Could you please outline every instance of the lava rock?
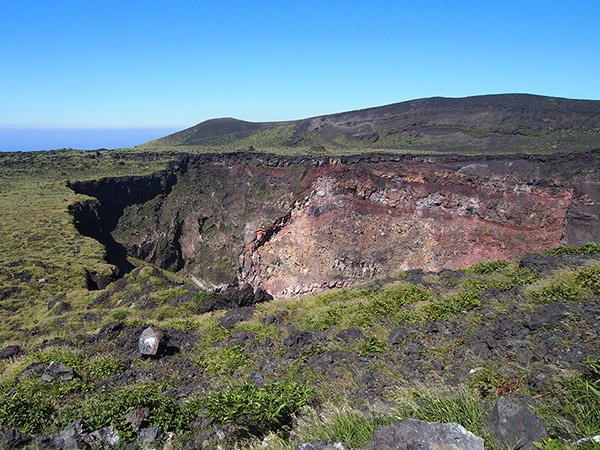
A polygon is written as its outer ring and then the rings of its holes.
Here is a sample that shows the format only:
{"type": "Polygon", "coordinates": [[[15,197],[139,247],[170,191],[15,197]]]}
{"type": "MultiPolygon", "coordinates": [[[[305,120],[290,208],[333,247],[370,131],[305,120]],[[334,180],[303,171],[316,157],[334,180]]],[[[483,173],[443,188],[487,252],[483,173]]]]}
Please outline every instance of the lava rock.
{"type": "Polygon", "coordinates": [[[355,358],[354,354],[341,351],[331,351],[326,353],[312,355],[307,362],[309,368],[318,371],[325,371],[329,369],[333,369],[336,365],[346,365],[355,358]]]}
{"type": "Polygon", "coordinates": [[[0,352],[0,360],[6,359],[18,356],[20,353],[21,355],[21,350],[19,346],[15,345],[10,345],[6,347],[1,351],[0,352]]]}
{"type": "Polygon", "coordinates": [[[151,428],[140,429],[138,435],[138,442],[143,446],[148,446],[153,444],[159,441],[162,433],[160,429],[156,427],[149,427],[151,428]]]}
{"type": "Polygon", "coordinates": [[[41,375],[45,371],[48,366],[47,363],[40,362],[36,362],[29,365],[17,376],[18,381],[22,381],[36,375],[41,375]]]}
{"type": "Polygon", "coordinates": [[[404,420],[380,427],[375,431],[372,439],[364,450],[408,450],[412,449],[427,450],[438,450],[442,448],[446,450],[484,450],[483,439],[474,435],[463,427],[455,423],[440,424],[411,419],[404,420]]]}
{"type": "Polygon", "coordinates": [[[250,319],[254,315],[255,311],[255,307],[241,307],[228,311],[223,317],[220,321],[221,327],[226,328],[232,328],[238,323],[250,319]]]}
{"type": "Polygon", "coordinates": [[[148,407],[144,407],[131,411],[125,415],[125,419],[126,423],[129,423],[134,429],[138,429],[142,424],[149,416],[150,412],[148,407]]]}
{"type": "Polygon", "coordinates": [[[523,321],[523,325],[530,330],[534,331],[541,328],[546,325],[550,325],[550,326],[558,324],[566,314],[567,306],[561,303],[555,302],[535,309],[527,321],[523,321]]]}
{"type": "Polygon", "coordinates": [[[251,334],[246,331],[247,330],[239,329],[232,333],[231,337],[228,339],[227,344],[230,346],[243,346],[247,341],[251,339],[251,334]]]}
{"type": "Polygon", "coordinates": [[[311,328],[304,330],[297,330],[291,326],[290,328],[288,336],[284,341],[284,346],[286,353],[286,357],[291,358],[295,358],[305,351],[310,349],[317,345],[317,344],[322,338],[322,333],[315,329],[311,328]]]}
{"type": "Polygon", "coordinates": [[[34,443],[38,446],[38,450],[77,450],[90,448],[86,442],[84,434],[82,430],[82,420],[76,420],[70,424],[64,429],[57,434],[47,435],[41,435],[34,439],[34,443]]]}
{"type": "Polygon", "coordinates": [[[42,381],[50,382],[61,381],[69,381],[74,380],[75,374],[72,368],[66,365],[53,361],[45,368],[45,369],[41,377],[42,381]]]}
{"type": "Polygon", "coordinates": [[[535,253],[530,253],[523,256],[519,264],[519,268],[528,269],[535,273],[539,274],[550,271],[556,268],[556,263],[555,259],[550,255],[546,255],[535,253]]]}
{"type": "Polygon", "coordinates": [[[409,338],[409,333],[407,329],[403,327],[397,327],[392,330],[389,335],[388,343],[392,345],[397,345],[401,344],[409,338]]]}
{"type": "Polygon", "coordinates": [[[294,447],[294,450],[346,450],[346,447],[340,442],[332,440],[320,440],[311,442],[300,444],[294,447]]]}
{"type": "Polygon", "coordinates": [[[258,372],[252,372],[249,377],[249,380],[253,383],[258,387],[261,387],[265,385],[267,381],[262,373],[258,372]]]}
{"type": "Polygon", "coordinates": [[[69,302],[62,301],[60,302],[59,302],[55,309],[53,314],[56,315],[61,315],[66,312],[72,311],[72,307],[69,302]]]}
{"type": "Polygon", "coordinates": [[[0,447],[8,449],[13,448],[20,446],[24,444],[31,439],[24,435],[17,429],[12,428],[8,430],[0,440],[0,447]]]}
{"type": "Polygon", "coordinates": [[[357,340],[364,339],[364,335],[359,327],[354,326],[342,330],[336,334],[336,338],[342,341],[347,342],[351,342],[357,340]]]}
{"type": "Polygon", "coordinates": [[[106,341],[117,336],[123,329],[124,325],[122,322],[112,322],[102,326],[96,336],[96,340],[99,342],[106,341]]]}
{"type": "Polygon", "coordinates": [[[533,442],[540,442],[547,437],[547,433],[546,428],[542,419],[529,409],[512,402],[506,397],[500,397],[494,407],[485,419],[486,425],[485,429],[490,435],[498,446],[519,450],[528,450],[533,448],[533,442]]]}
{"type": "Polygon", "coordinates": [[[87,438],[88,441],[94,448],[99,447],[107,447],[111,448],[120,445],[120,439],[118,431],[115,427],[109,426],[104,428],[94,431],[89,434],[87,438]]]}
{"type": "Polygon", "coordinates": [[[166,336],[160,328],[154,326],[150,326],[141,333],[138,343],[139,353],[143,356],[160,356],[161,351],[166,347],[166,336]]]}

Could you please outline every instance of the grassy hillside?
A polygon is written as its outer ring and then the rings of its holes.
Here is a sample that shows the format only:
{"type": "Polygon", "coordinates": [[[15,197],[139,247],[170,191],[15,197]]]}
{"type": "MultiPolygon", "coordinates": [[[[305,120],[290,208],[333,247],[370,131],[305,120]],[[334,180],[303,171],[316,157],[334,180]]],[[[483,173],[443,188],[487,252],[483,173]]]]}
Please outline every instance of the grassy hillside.
{"type": "Polygon", "coordinates": [[[290,449],[301,442],[324,438],[340,440],[353,450],[364,446],[377,426],[405,417],[444,422],[454,421],[486,439],[486,445],[495,448],[484,428],[487,401],[506,394],[530,395],[531,405],[544,420],[555,445],[574,445],[574,440],[596,433],[600,424],[598,337],[592,330],[600,307],[600,250],[595,244],[532,255],[517,263],[489,261],[459,272],[449,271],[438,273],[402,272],[393,278],[357,288],[297,299],[278,299],[240,310],[197,313],[210,298],[173,280],[166,273],[146,265],[105,289],[86,307],[84,301],[67,310],[39,313],[38,332],[18,341],[20,353],[0,363],[0,426],[15,426],[26,432],[56,432],[78,417],[88,431],[109,425],[117,427],[124,442],[135,440],[137,434],[124,420],[125,413],[146,406],[151,412],[145,423],[175,433],[171,439],[177,449],[198,438],[210,447],[290,449]],[[137,351],[137,339],[150,322],[164,330],[175,352],[156,359],[141,358],[137,351]],[[72,381],[47,383],[30,364],[58,361],[74,369],[77,375],[72,381]],[[206,423],[196,419],[201,411],[206,423]]]}
{"type": "Polygon", "coordinates": [[[562,151],[575,151],[600,147],[600,102],[566,99],[520,94],[505,94],[462,98],[433,98],[416,100],[384,106],[287,122],[252,123],[229,118],[209,120],[187,129],[136,147],[136,151],[181,151],[202,153],[216,151],[223,152],[249,148],[259,151],[290,155],[315,154],[347,155],[373,151],[398,153],[403,152],[473,154],[548,153],[562,151]]]}

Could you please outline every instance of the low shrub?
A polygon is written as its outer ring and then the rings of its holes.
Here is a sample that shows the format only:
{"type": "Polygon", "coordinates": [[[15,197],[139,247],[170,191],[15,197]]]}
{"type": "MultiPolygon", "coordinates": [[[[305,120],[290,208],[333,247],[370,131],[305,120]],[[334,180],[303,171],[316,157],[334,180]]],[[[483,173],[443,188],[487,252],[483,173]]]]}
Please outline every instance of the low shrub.
{"type": "Polygon", "coordinates": [[[173,398],[166,397],[162,392],[166,386],[155,383],[149,384],[136,385],[128,388],[111,391],[102,391],[90,396],[75,407],[64,412],[60,419],[61,427],[76,419],[81,419],[87,429],[94,430],[112,425],[117,428],[122,439],[126,442],[134,438],[133,427],[124,421],[126,414],[136,409],[148,407],[150,411],[149,417],[146,419],[148,426],[155,426],[165,431],[176,431],[185,429],[193,418],[189,415],[190,411],[181,408],[173,398]]]}
{"type": "Polygon", "coordinates": [[[463,269],[464,272],[469,273],[479,274],[481,275],[486,274],[490,274],[499,270],[504,269],[509,266],[510,263],[508,261],[500,260],[492,260],[488,261],[481,261],[466,269],[463,269]]]}
{"type": "Polygon", "coordinates": [[[600,253],[600,245],[593,242],[589,242],[581,246],[567,247],[560,247],[542,252],[547,255],[579,254],[582,255],[596,254],[600,253]]]}
{"type": "Polygon", "coordinates": [[[198,403],[206,409],[208,416],[222,424],[230,423],[245,428],[252,434],[261,436],[271,431],[280,431],[282,426],[290,425],[294,414],[307,404],[312,395],[312,391],[307,384],[292,382],[269,382],[260,388],[251,383],[247,383],[216,392],[210,397],[198,403]]]}
{"type": "Polygon", "coordinates": [[[359,344],[359,348],[358,353],[360,356],[364,356],[368,355],[372,353],[378,353],[383,351],[386,347],[386,343],[377,337],[371,337],[365,341],[361,341],[359,344]]]}
{"type": "MultiPolygon", "coordinates": [[[[398,317],[402,309],[406,305],[428,300],[432,297],[430,292],[423,288],[407,283],[396,283],[380,289],[366,289],[355,291],[351,296],[349,291],[345,291],[337,297],[327,297],[327,303],[320,302],[323,306],[316,306],[312,308],[305,321],[305,326],[320,329],[325,329],[332,326],[344,327],[357,326],[363,327],[372,325],[377,318],[388,317],[398,317]]],[[[319,301],[326,297],[320,295],[319,301]]]]}
{"type": "Polygon", "coordinates": [[[212,374],[227,375],[232,373],[237,369],[246,365],[248,358],[242,346],[236,345],[238,346],[227,346],[221,349],[214,349],[206,354],[200,363],[202,365],[212,374]]]}
{"type": "Polygon", "coordinates": [[[423,313],[426,320],[436,321],[465,311],[469,311],[481,305],[480,299],[480,295],[478,292],[470,291],[464,291],[439,301],[428,304],[423,309],[423,313]]]}
{"type": "Polygon", "coordinates": [[[0,428],[17,428],[22,431],[30,433],[38,433],[46,428],[52,421],[55,415],[56,410],[52,403],[46,398],[40,395],[34,390],[23,388],[18,388],[11,392],[2,392],[0,396],[0,428]]]}
{"type": "Polygon", "coordinates": [[[547,284],[534,288],[528,290],[527,295],[534,303],[545,304],[557,301],[562,302],[584,301],[589,299],[600,292],[600,267],[592,267],[574,272],[557,275],[550,280],[547,284]]]}

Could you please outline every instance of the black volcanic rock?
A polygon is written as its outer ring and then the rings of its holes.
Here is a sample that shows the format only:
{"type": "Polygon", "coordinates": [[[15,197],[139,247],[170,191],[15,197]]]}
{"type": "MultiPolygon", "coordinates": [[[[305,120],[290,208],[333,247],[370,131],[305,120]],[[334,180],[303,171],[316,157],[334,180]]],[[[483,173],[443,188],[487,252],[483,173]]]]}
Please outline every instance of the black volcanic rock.
{"type": "Polygon", "coordinates": [[[6,347],[1,351],[0,352],[0,360],[18,356],[21,352],[20,346],[16,345],[11,345],[6,347]]]}

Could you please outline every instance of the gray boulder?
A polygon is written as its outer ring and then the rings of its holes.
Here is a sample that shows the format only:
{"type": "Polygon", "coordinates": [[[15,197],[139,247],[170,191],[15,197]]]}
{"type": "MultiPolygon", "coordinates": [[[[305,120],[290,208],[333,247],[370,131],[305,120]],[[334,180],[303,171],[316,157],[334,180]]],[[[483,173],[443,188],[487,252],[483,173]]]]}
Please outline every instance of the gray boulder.
{"type": "Polygon", "coordinates": [[[532,448],[533,442],[540,442],[544,439],[547,439],[547,431],[543,420],[532,411],[527,408],[512,402],[506,397],[500,397],[494,407],[485,419],[486,426],[485,428],[498,446],[518,450],[528,450],[532,448]]]}
{"type": "Polygon", "coordinates": [[[48,366],[47,363],[40,362],[36,362],[27,366],[18,376],[18,381],[22,381],[36,375],[41,375],[45,371],[48,366]]]}
{"type": "Polygon", "coordinates": [[[311,442],[308,443],[304,443],[294,447],[294,450],[346,450],[346,447],[342,443],[331,440],[320,440],[311,442]]]}
{"type": "Polygon", "coordinates": [[[75,375],[73,369],[66,365],[53,361],[45,368],[40,380],[48,382],[63,381],[72,381],[75,375]]]}
{"type": "Polygon", "coordinates": [[[342,330],[336,334],[336,338],[342,341],[346,342],[350,342],[358,340],[364,339],[364,335],[362,331],[359,327],[354,326],[342,330]]]}
{"type": "Polygon", "coordinates": [[[17,429],[12,428],[7,430],[3,437],[0,440],[0,448],[6,448],[4,449],[14,448],[20,446],[31,439],[25,436],[17,429]]]}
{"type": "Polygon", "coordinates": [[[125,417],[125,421],[130,424],[133,428],[137,430],[142,424],[146,420],[150,413],[149,407],[144,407],[129,412],[125,417]]]}
{"type": "Polygon", "coordinates": [[[389,344],[393,345],[397,345],[401,344],[407,340],[410,336],[409,331],[404,327],[397,327],[390,332],[388,340],[389,344]]]}
{"type": "Polygon", "coordinates": [[[139,353],[143,356],[158,356],[165,347],[166,345],[166,338],[162,330],[155,326],[149,326],[141,333],[138,343],[139,353]]]}
{"type": "Polygon", "coordinates": [[[147,428],[139,430],[138,437],[138,442],[143,446],[149,446],[156,443],[160,440],[161,434],[162,434],[160,429],[156,427],[150,427],[152,428],[147,428]]]}
{"type": "Polygon", "coordinates": [[[483,439],[474,435],[459,424],[453,423],[444,424],[427,422],[413,419],[405,419],[386,426],[379,427],[374,433],[372,440],[365,448],[365,450],[478,450],[484,450],[483,439]]]}
{"type": "Polygon", "coordinates": [[[19,346],[17,345],[10,345],[6,347],[1,351],[0,352],[0,360],[15,357],[21,354],[21,350],[19,346]]]}
{"type": "Polygon", "coordinates": [[[75,450],[88,449],[89,447],[85,440],[84,434],[82,431],[82,420],[77,420],[68,425],[65,429],[56,434],[48,435],[41,435],[35,438],[34,442],[37,446],[38,450],[75,450]]]}
{"type": "Polygon", "coordinates": [[[106,447],[111,448],[120,445],[120,439],[118,431],[114,426],[110,426],[92,432],[88,435],[87,440],[93,448],[104,448],[106,447]]]}

